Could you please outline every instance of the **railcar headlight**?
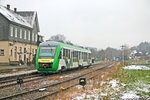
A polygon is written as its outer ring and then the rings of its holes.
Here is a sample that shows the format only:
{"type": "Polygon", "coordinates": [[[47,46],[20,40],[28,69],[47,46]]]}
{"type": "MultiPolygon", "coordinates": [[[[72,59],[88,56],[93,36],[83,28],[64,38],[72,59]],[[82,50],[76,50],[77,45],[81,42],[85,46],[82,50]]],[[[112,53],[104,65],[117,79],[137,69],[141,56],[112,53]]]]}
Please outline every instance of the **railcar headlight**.
{"type": "Polygon", "coordinates": [[[42,67],[46,66],[44,65],[46,64],[42,64],[42,67]]]}

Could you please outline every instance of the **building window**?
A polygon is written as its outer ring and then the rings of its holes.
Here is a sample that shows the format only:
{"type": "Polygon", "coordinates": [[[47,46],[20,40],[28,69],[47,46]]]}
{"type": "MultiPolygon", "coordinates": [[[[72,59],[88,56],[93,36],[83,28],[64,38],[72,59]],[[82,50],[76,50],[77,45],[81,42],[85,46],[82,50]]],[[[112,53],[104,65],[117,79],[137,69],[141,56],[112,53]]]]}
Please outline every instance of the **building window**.
{"type": "Polygon", "coordinates": [[[15,28],[15,37],[17,37],[17,28],[15,28]]]}
{"type": "Polygon", "coordinates": [[[26,48],[24,48],[24,53],[27,53],[26,48]]]}
{"type": "Polygon", "coordinates": [[[14,53],[14,57],[17,58],[17,47],[15,45],[14,53]]]}
{"type": "Polygon", "coordinates": [[[35,40],[37,43],[37,34],[35,34],[35,40]]]}
{"type": "Polygon", "coordinates": [[[0,56],[4,56],[4,49],[0,49],[0,56]]]}
{"type": "Polygon", "coordinates": [[[35,55],[37,53],[37,49],[35,49],[35,55]]]}
{"type": "Polygon", "coordinates": [[[10,36],[13,37],[13,28],[14,27],[10,26],[10,36]]]}
{"type": "Polygon", "coordinates": [[[26,39],[26,30],[24,30],[24,39],[26,39]]]}
{"type": "Polygon", "coordinates": [[[26,64],[26,48],[24,48],[24,61],[26,64]]]}
{"type": "Polygon", "coordinates": [[[32,33],[32,41],[34,41],[34,33],[32,33]]]}
{"type": "Polygon", "coordinates": [[[13,54],[13,50],[11,48],[11,57],[13,54]]]}
{"type": "Polygon", "coordinates": [[[22,59],[22,55],[21,57],[22,53],[22,47],[20,47],[19,50],[20,51],[19,54],[19,61],[23,60],[22,59]]]}
{"type": "Polygon", "coordinates": [[[20,52],[21,54],[22,52],[22,48],[21,46],[19,50],[20,52]]]}
{"type": "Polygon", "coordinates": [[[30,31],[28,31],[28,40],[30,40],[30,31]]]}
{"type": "Polygon", "coordinates": [[[22,29],[20,29],[20,38],[22,38],[22,29]]]}
{"type": "Polygon", "coordinates": [[[32,49],[32,53],[34,56],[34,49],[32,49]]]}

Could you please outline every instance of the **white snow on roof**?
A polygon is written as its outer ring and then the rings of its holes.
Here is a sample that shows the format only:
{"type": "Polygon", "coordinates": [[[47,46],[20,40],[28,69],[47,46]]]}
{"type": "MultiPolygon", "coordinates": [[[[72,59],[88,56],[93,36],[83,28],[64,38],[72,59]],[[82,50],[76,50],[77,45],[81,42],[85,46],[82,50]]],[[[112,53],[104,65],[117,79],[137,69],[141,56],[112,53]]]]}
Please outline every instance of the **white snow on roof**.
{"type": "Polygon", "coordinates": [[[34,11],[29,12],[31,11],[27,12],[29,11],[22,11],[24,12],[21,11],[16,13],[18,13],[18,14],[22,16],[25,20],[27,20],[28,23],[33,27],[36,15],[36,12],[34,11]],[[23,15],[19,13],[33,13],[33,15],[31,14],[28,15],[28,14],[23,15]]]}
{"type": "Polygon", "coordinates": [[[16,13],[10,10],[9,10],[6,8],[2,6],[0,6],[0,13],[8,19],[8,20],[22,25],[32,28],[31,26],[23,17],[16,13]]]}
{"type": "Polygon", "coordinates": [[[131,66],[127,66],[123,67],[124,69],[133,70],[150,70],[150,68],[145,66],[139,65],[129,65],[131,66]]]}

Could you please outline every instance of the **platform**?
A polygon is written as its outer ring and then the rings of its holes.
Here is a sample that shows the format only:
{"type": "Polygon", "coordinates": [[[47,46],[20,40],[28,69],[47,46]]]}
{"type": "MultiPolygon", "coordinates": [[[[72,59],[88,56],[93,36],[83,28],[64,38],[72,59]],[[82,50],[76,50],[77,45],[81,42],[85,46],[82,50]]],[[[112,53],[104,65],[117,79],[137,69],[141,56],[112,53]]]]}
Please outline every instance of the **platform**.
{"type": "Polygon", "coordinates": [[[19,76],[29,75],[32,74],[37,73],[37,71],[35,67],[33,66],[21,65],[23,66],[0,66],[0,80],[6,78],[11,78],[19,76]]]}

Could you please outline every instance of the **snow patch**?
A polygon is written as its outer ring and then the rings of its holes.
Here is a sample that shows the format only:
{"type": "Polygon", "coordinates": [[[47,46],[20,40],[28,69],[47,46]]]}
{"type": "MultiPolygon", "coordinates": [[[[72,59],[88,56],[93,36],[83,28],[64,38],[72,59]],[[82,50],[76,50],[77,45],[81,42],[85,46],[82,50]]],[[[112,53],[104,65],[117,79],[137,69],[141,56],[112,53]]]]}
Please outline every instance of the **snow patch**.
{"type": "Polygon", "coordinates": [[[74,100],[83,100],[85,98],[86,94],[84,92],[81,96],[77,96],[74,100]]]}
{"type": "Polygon", "coordinates": [[[76,88],[78,89],[82,89],[84,87],[80,85],[77,85],[76,88]]]}
{"type": "Polygon", "coordinates": [[[69,77],[79,76],[81,74],[79,73],[75,73],[77,74],[73,74],[62,76],[60,76],[60,78],[64,78],[69,77]]]}
{"type": "Polygon", "coordinates": [[[108,83],[111,84],[111,87],[114,88],[118,86],[119,81],[113,80],[112,80],[108,83]]]}
{"type": "Polygon", "coordinates": [[[122,97],[120,98],[124,100],[128,99],[129,100],[130,99],[135,100],[140,98],[141,97],[137,96],[135,91],[131,91],[127,93],[124,93],[122,97]]]}
{"type": "Polygon", "coordinates": [[[102,75],[101,77],[103,80],[104,76],[104,75],[102,75]]]}
{"type": "Polygon", "coordinates": [[[137,90],[148,93],[149,92],[150,92],[147,88],[141,88],[143,89],[139,88],[137,90]]]}
{"type": "Polygon", "coordinates": [[[100,93],[101,96],[107,96],[109,94],[105,93],[100,93]]]}
{"type": "Polygon", "coordinates": [[[104,85],[106,82],[102,81],[101,80],[100,86],[104,85]]]}
{"type": "Polygon", "coordinates": [[[150,68],[145,66],[139,65],[129,65],[131,66],[127,66],[123,67],[124,69],[133,70],[150,70],[150,68]]]}

